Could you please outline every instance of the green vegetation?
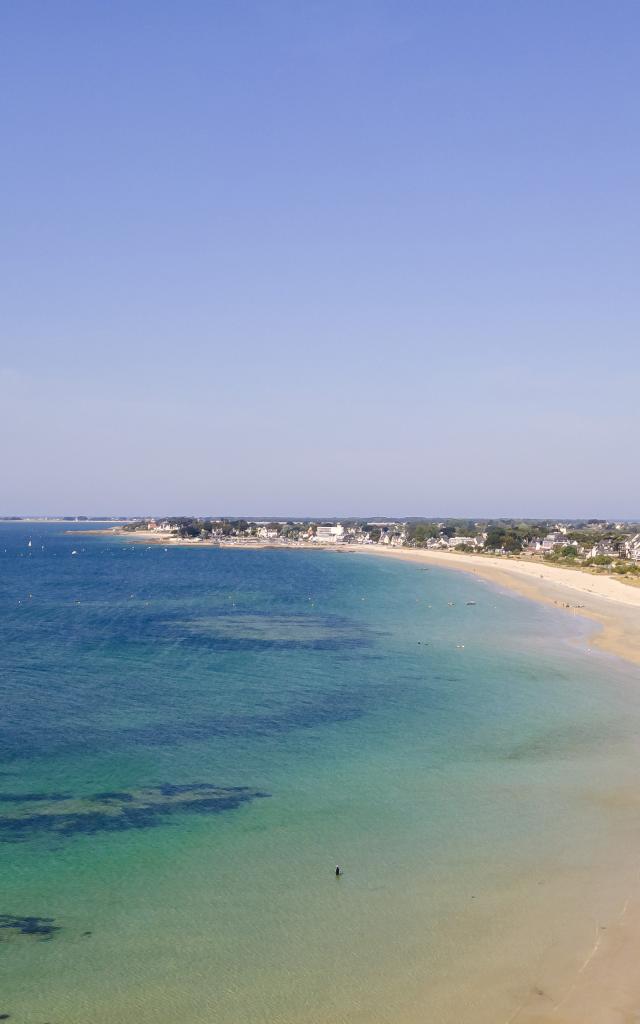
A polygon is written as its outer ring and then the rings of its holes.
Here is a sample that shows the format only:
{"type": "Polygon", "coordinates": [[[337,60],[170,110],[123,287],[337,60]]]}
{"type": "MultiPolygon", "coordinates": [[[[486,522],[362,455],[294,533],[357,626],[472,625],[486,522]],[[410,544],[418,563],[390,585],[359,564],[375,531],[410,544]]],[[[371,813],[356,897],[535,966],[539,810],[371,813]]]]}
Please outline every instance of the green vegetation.
{"type": "Polygon", "coordinates": [[[439,529],[438,524],[418,522],[419,523],[411,523],[407,526],[406,537],[408,543],[418,547],[424,546],[427,540],[435,538],[439,536],[439,529]]]}
{"type": "Polygon", "coordinates": [[[613,573],[621,575],[640,575],[640,565],[627,561],[623,562],[619,562],[614,565],[612,569],[613,573]]]}
{"type": "Polygon", "coordinates": [[[567,545],[560,548],[559,552],[560,556],[565,558],[572,559],[576,559],[578,555],[578,550],[576,546],[571,545],[567,545]]]}
{"type": "Polygon", "coordinates": [[[613,556],[601,555],[598,555],[585,559],[582,564],[586,566],[609,566],[613,564],[614,560],[613,556]]]}
{"type": "Polygon", "coordinates": [[[501,525],[491,525],[487,531],[487,535],[485,539],[485,548],[491,550],[501,550],[510,553],[521,552],[526,538],[522,534],[517,528],[500,526],[501,525]]]}
{"type": "MultiPolygon", "coordinates": [[[[342,519],[341,524],[344,531],[342,538],[346,543],[393,543],[416,547],[454,548],[458,551],[474,553],[480,549],[492,554],[519,555],[560,565],[589,568],[593,571],[637,576],[640,572],[640,563],[631,561],[629,540],[640,532],[639,523],[615,523],[599,520],[574,521],[561,523],[552,520],[486,519],[432,519],[384,520],[375,523],[360,519],[342,519]]],[[[230,541],[253,538],[295,543],[313,540],[319,526],[335,525],[335,520],[250,521],[243,519],[184,517],[171,517],[157,520],[166,531],[182,539],[230,541]]],[[[148,529],[152,521],[147,519],[121,524],[124,532],[148,529]]]]}

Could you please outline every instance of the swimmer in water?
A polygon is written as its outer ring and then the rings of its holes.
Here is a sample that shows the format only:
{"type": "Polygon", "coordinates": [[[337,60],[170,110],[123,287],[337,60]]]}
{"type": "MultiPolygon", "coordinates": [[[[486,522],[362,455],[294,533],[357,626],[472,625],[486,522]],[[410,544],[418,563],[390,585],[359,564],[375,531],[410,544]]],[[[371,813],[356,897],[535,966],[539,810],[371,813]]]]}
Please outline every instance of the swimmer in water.
{"type": "Polygon", "coordinates": [[[340,877],[342,873],[341,869],[340,869],[339,865],[336,865],[335,872],[336,877],[340,877]]]}

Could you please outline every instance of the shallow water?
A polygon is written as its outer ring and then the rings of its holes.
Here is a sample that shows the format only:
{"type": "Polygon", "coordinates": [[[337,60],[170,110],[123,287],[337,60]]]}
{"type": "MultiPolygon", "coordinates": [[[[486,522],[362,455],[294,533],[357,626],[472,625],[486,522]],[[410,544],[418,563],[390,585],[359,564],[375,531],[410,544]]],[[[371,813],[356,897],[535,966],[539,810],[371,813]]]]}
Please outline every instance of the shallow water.
{"type": "Polygon", "coordinates": [[[636,799],[640,706],[636,668],[588,651],[586,624],[462,574],[334,552],[177,549],[65,533],[61,525],[0,525],[0,596],[2,644],[0,746],[0,914],[50,919],[57,930],[46,936],[15,925],[0,929],[0,1011],[25,1024],[262,1022],[266,1024],[441,1021],[445,1024],[505,1021],[531,997],[546,1007],[560,997],[600,924],[617,911],[634,881],[640,805],[636,799]]]}

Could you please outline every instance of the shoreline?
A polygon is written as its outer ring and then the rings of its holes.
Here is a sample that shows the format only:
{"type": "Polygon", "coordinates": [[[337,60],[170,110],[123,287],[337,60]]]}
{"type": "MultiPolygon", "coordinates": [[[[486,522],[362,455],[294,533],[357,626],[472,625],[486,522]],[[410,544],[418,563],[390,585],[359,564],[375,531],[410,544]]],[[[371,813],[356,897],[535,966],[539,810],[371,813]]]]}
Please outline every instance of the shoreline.
{"type": "MultiPolygon", "coordinates": [[[[572,615],[579,614],[593,625],[594,635],[586,641],[595,648],[640,665],[640,589],[626,585],[617,579],[553,565],[486,555],[368,545],[279,544],[267,541],[242,544],[180,540],[148,532],[131,533],[116,528],[112,530],[82,531],[105,537],[117,537],[157,546],[190,548],[213,547],[247,550],[325,550],[335,554],[373,556],[466,573],[528,599],[543,603],[572,615]]],[[[640,892],[637,882],[631,881],[616,907],[594,922],[594,931],[584,934],[572,957],[571,970],[555,975],[556,960],[549,961],[550,976],[538,977],[539,966],[532,965],[532,987],[506,1018],[496,1020],[494,1024],[610,1024],[622,1020],[635,1020],[640,1002],[640,984],[635,967],[640,955],[640,892]],[[554,996],[547,995],[547,980],[554,996]]]]}
{"type": "Polygon", "coordinates": [[[165,547],[210,548],[245,550],[307,550],[366,555],[435,566],[474,575],[525,597],[590,620],[596,626],[588,641],[594,648],[640,665],[640,587],[630,585],[619,579],[582,570],[522,559],[417,548],[393,548],[376,545],[337,545],[309,543],[280,544],[261,540],[227,544],[216,541],[191,540],[162,536],[150,531],[127,531],[115,526],[112,530],[68,531],[75,534],[82,533],[105,537],[110,536],[128,539],[132,542],[160,545],[165,547]]]}
{"type": "Polygon", "coordinates": [[[421,549],[390,549],[374,550],[365,547],[344,549],[421,564],[428,564],[474,575],[519,594],[519,595],[586,618],[597,625],[588,642],[597,649],[640,665],[640,589],[625,584],[608,576],[601,576],[568,568],[499,557],[432,551],[421,549]]]}
{"type": "MultiPolygon", "coordinates": [[[[419,549],[382,549],[354,548],[350,550],[421,564],[437,566],[473,575],[525,597],[585,617],[598,627],[588,640],[595,648],[640,665],[640,591],[617,580],[571,569],[514,559],[419,549]]],[[[640,987],[636,967],[640,953],[640,891],[636,884],[616,914],[609,919],[594,924],[593,940],[584,949],[584,959],[562,995],[551,1005],[545,1005],[537,986],[502,1024],[612,1024],[619,1020],[636,1020],[640,1003],[640,987]]]]}

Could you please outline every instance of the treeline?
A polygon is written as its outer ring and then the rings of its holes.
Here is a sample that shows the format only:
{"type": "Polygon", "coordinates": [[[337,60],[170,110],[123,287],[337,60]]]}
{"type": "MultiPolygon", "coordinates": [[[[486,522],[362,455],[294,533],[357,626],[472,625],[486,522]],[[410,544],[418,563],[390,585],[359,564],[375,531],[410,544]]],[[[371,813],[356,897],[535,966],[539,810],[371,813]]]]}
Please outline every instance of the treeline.
{"type": "MultiPolygon", "coordinates": [[[[437,521],[433,520],[413,521],[407,524],[406,535],[408,544],[419,547],[426,545],[429,540],[445,539],[449,540],[454,537],[468,537],[483,542],[486,549],[518,553],[534,538],[546,535],[554,526],[553,522],[534,520],[530,521],[507,519],[491,520],[449,519],[437,521]]],[[[466,546],[462,545],[461,550],[466,546]]]]}

